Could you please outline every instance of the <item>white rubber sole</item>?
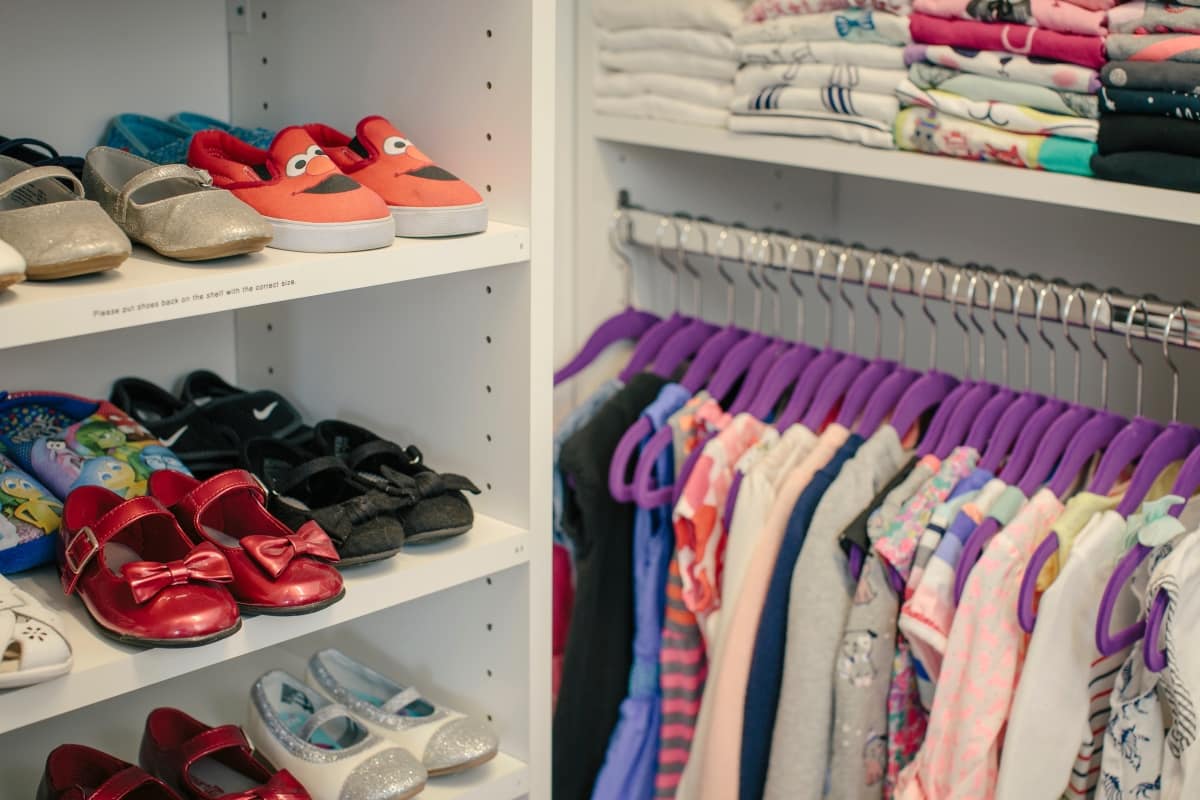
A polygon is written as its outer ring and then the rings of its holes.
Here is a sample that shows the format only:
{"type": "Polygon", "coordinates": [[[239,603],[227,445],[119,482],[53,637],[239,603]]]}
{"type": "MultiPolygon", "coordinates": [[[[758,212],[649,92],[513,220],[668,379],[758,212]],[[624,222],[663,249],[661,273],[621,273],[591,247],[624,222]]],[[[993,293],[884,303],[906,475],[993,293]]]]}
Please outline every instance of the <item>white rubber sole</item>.
{"type": "Polygon", "coordinates": [[[45,682],[69,673],[73,666],[73,657],[64,663],[54,664],[32,669],[0,674],[0,690],[10,689],[34,685],[45,682]]]}
{"type": "Polygon", "coordinates": [[[488,222],[487,208],[485,203],[478,203],[473,205],[423,208],[389,206],[395,225],[395,237],[422,238],[452,236],[479,233],[486,230],[488,222]]]}
{"type": "Polygon", "coordinates": [[[394,223],[391,217],[381,219],[346,223],[311,223],[267,217],[274,229],[274,237],[268,246],[272,248],[294,251],[327,253],[332,252],[350,252],[389,247],[396,236],[394,223]]]}

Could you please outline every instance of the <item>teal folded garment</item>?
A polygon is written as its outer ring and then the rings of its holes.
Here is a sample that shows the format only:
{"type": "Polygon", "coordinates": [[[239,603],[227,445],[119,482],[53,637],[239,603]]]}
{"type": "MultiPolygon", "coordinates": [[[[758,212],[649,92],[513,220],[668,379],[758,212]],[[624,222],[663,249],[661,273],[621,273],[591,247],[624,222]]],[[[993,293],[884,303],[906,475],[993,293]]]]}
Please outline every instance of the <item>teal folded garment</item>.
{"type": "Polygon", "coordinates": [[[112,119],[100,143],[112,147],[127,151],[160,164],[186,163],[188,146],[193,132],[182,126],[144,115],[126,113],[118,115],[112,119]]]}
{"type": "Polygon", "coordinates": [[[1046,171],[1092,177],[1091,157],[1097,153],[1096,143],[1063,137],[1051,136],[1042,144],[1038,157],[1041,167],[1046,171]]]}

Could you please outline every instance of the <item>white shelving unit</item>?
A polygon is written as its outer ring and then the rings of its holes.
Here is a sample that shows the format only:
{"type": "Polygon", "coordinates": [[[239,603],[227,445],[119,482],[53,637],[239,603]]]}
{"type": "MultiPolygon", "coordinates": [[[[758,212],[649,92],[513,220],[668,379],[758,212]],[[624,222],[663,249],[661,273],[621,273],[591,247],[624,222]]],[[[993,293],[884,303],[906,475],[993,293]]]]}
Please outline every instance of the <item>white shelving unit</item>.
{"type": "Polygon", "coordinates": [[[243,722],[250,683],[268,668],[300,670],[314,649],[335,645],[446,703],[489,719],[500,734],[503,754],[481,769],[431,782],[422,797],[446,800],[549,798],[550,706],[549,472],[552,269],[555,240],[555,1],[504,0],[500,2],[385,0],[319,3],[314,0],[53,0],[7,7],[0,37],[0,69],[22,75],[30,63],[47,64],[35,81],[17,81],[6,92],[6,136],[34,136],[74,154],[97,142],[110,116],[129,111],[161,117],[186,109],[263,127],[320,121],[348,130],[365,114],[384,114],[443,165],[478,187],[488,201],[491,223],[483,235],[437,240],[400,240],[384,250],[350,254],[264,253],[216,263],[180,264],[139,249],[118,271],[79,280],[23,285],[0,296],[0,390],[47,389],[104,398],[115,378],[137,374],[169,387],[191,369],[213,369],[238,385],[278,389],[311,421],[334,417],[361,423],[398,442],[418,444],[435,468],[470,475],[480,487],[475,529],[456,540],[407,550],[395,559],[346,572],[346,599],[319,613],[292,618],[250,617],[236,636],[201,648],[137,650],[101,637],[77,599],[63,596],[52,568],[16,577],[17,582],[63,612],[75,655],[75,671],[60,680],[0,695],[0,795],[31,796],[48,752],[60,742],[81,742],[134,761],[147,711],[159,705],[174,705],[211,724],[243,722]]]}

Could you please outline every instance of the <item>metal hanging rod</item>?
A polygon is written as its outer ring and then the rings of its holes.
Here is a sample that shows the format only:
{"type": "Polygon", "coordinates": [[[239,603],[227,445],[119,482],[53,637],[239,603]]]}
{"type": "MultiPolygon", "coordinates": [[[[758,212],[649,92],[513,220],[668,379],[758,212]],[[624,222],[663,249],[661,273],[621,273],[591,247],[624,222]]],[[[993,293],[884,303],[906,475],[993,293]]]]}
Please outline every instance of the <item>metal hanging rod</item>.
{"type": "MultiPolygon", "coordinates": [[[[1082,293],[1087,302],[1068,303],[1067,324],[1162,343],[1168,326],[1170,344],[1200,350],[1200,311],[1187,303],[1167,303],[1153,296],[1137,297],[1118,290],[1081,286],[974,265],[961,265],[868,248],[862,245],[820,240],[779,231],[749,228],[739,223],[725,224],[680,212],[668,213],[647,210],[628,203],[627,195],[621,193],[616,222],[622,229],[618,236],[626,242],[663,251],[678,250],[685,223],[691,223],[683,237],[682,248],[687,254],[715,257],[714,243],[739,235],[742,247],[724,247],[723,258],[742,251],[760,267],[812,277],[817,258],[825,258],[820,270],[820,279],[837,280],[833,266],[845,257],[842,281],[861,286],[866,272],[871,288],[887,289],[890,271],[893,292],[949,302],[951,291],[963,292],[968,285],[977,287],[973,300],[976,308],[988,309],[988,287],[999,279],[1007,284],[995,306],[996,313],[1013,313],[1013,302],[1019,303],[1019,315],[1034,318],[1039,297],[1045,298],[1044,286],[1058,295],[1060,303],[1072,294],[1082,293]],[[906,269],[888,270],[893,263],[902,263],[906,269]],[[865,268],[871,259],[875,260],[874,268],[865,268]],[[1026,287],[1024,291],[1011,291],[1018,285],[1026,287]],[[799,258],[793,249],[792,244],[799,246],[799,258]],[[754,253],[748,252],[753,238],[754,253]]],[[[960,293],[953,302],[966,304],[971,299],[960,293]]]]}

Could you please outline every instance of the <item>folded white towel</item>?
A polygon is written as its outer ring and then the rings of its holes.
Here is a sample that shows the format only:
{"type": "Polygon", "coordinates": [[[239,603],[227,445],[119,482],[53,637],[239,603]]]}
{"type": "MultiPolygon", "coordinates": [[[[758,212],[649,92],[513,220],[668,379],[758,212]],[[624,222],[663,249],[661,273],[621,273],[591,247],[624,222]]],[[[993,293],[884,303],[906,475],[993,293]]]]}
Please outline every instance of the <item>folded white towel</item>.
{"type": "Polygon", "coordinates": [[[696,105],[724,109],[728,108],[733,96],[733,88],[729,82],[659,73],[628,73],[600,72],[594,78],[594,90],[597,97],[630,97],[649,94],[678,100],[696,105]]]}
{"type": "Polygon", "coordinates": [[[761,43],[742,46],[739,52],[743,63],[756,64],[789,63],[803,64],[814,63],[849,64],[882,69],[905,69],[904,47],[872,43],[854,43],[842,41],[815,41],[793,40],[781,43],[761,43]]]}
{"type": "Polygon", "coordinates": [[[794,112],[785,116],[780,114],[735,114],[730,116],[728,124],[730,130],[743,133],[758,133],[813,138],[826,138],[855,143],[882,149],[896,149],[891,126],[870,119],[815,112],[794,112]]]}
{"type": "Polygon", "coordinates": [[[636,28],[614,32],[601,29],[597,30],[597,44],[600,49],[612,51],[645,50],[664,50],[685,52],[718,59],[733,60],[737,59],[737,50],[730,35],[705,31],[663,28],[636,28]]]}
{"type": "Polygon", "coordinates": [[[751,94],[775,86],[786,86],[821,89],[835,87],[880,94],[892,93],[898,85],[908,77],[904,69],[879,69],[848,64],[752,64],[743,66],[735,76],[734,89],[736,94],[751,94]]]}
{"type": "Polygon", "coordinates": [[[841,115],[864,117],[888,124],[893,122],[899,110],[899,101],[894,94],[877,94],[841,88],[818,89],[783,87],[775,87],[750,95],[738,95],[729,106],[734,113],[761,113],[805,111],[823,112],[841,115]]]}
{"type": "Polygon", "coordinates": [[[738,68],[737,60],[720,59],[680,52],[657,50],[610,51],[601,49],[597,52],[599,65],[605,69],[621,72],[651,72],[727,81],[731,83],[738,68]]]}
{"type": "Polygon", "coordinates": [[[839,11],[797,16],[780,17],[764,22],[740,26],[733,33],[733,40],[739,44],[746,44],[803,40],[826,40],[905,45],[912,42],[908,18],[869,9],[853,8],[839,11]]]}
{"type": "Polygon", "coordinates": [[[696,105],[673,99],[651,95],[642,95],[634,97],[595,97],[594,107],[595,111],[602,114],[675,122],[714,127],[725,127],[730,116],[727,110],[696,105]]]}
{"type": "Polygon", "coordinates": [[[612,30],[643,27],[688,28],[728,33],[741,23],[745,2],[741,0],[593,0],[593,18],[600,27],[612,30]]]}

